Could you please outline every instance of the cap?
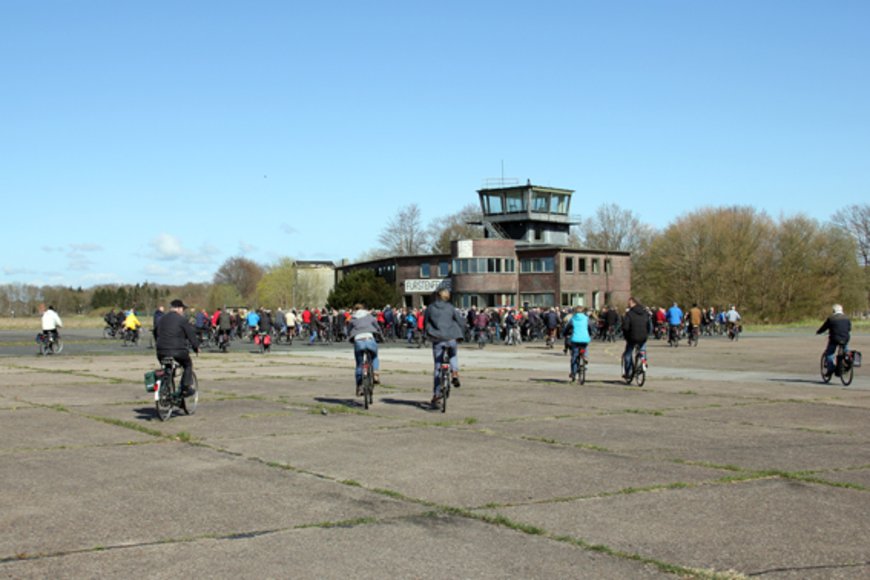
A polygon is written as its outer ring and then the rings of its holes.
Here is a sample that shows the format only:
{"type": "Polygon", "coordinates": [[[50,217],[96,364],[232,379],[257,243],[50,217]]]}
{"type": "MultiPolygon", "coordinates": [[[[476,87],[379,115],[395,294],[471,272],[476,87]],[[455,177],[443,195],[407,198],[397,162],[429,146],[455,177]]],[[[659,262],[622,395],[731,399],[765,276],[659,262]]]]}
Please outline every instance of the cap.
{"type": "Polygon", "coordinates": [[[174,299],[169,305],[173,308],[187,308],[187,307],[183,302],[183,301],[179,299],[174,299]]]}

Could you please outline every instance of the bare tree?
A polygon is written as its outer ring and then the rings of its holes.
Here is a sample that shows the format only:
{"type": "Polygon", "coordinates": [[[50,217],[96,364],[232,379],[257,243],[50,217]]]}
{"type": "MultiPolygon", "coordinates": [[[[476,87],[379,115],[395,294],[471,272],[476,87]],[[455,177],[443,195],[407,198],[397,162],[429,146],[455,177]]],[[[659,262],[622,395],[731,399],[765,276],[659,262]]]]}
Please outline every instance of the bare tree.
{"type": "Polygon", "coordinates": [[[258,284],[264,273],[264,268],[257,263],[247,258],[238,256],[227,259],[220,267],[214,275],[213,284],[228,284],[234,286],[243,298],[248,299],[253,298],[258,284]]]}
{"type": "Polygon", "coordinates": [[[470,203],[457,212],[434,220],[429,224],[428,235],[431,242],[431,252],[436,253],[450,253],[450,243],[455,240],[464,239],[480,239],[484,237],[483,227],[479,225],[473,225],[468,222],[480,222],[482,216],[479,206],[470,203]]]}
{"type": "Polygon", "coordinates": [[[428,236],[421,223],[421,213],[418,204],[411,204],[400,209],[388,222],[378,238],[379,242],[384,250],[394,255],[412,255],[425,253],[428,243],[428,236]]]}
{"type": "Polygon", "coordinates": [[[855,239],[864,268],[870,266],[870,204],[862,204],[864,205],[853,204],[837,211],[832,217],[832,223],[846,231],[849,235],[855,239]]]}
{"type": "Polygon", "coordinates": [[[639,218],[630,210],[624,209],[614,203],[600,205],[594,215],[582,222],[573,241],[587,248],[608,251],[626,251],[634,253],[643,251],[648,245],[654,233],[653,228],[641,222],[639,218]]]}

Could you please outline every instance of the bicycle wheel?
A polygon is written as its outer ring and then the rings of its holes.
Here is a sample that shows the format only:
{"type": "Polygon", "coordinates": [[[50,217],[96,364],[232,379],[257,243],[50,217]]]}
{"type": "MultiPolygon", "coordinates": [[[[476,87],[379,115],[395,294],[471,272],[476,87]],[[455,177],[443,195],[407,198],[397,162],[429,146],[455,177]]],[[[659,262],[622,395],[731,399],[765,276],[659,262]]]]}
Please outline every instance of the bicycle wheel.
{"type": "Polygon", "coordinates": [[[167,421],[171,416],[173,407],[171,398],[171,394],[175,387],[174,385],[175,381],[174,372],[169,375],[165,375],[159,386],[157,399],[155,402],[157,413],[161,421],[167,421]]]}
{"type": "Polygon", "coordinates": [[[585,384],[586,376],[586,363],[581,359],[578,365],[577,380],[580,385],[585,384]]]}
{"type": "Polygon", "coordinates": [[[371,363],[370,361],[366,364],[363,376],[363,388],[364,408],[368,409],[372,403],[373,385],[373,372],[371,367],[371,363]]]}
{"type": "Polygon", "coordinates": [[[831,379],[832,375],[828,373],[827,369],[826,358],[824,352],[821,356],[820,365],[820,372],[823,383],[829,383],[831,379]]]}
{"type": "Polygon", "coordinates": [[[186,397],[182,397],[180,406],[187,416],[195,413],[198,403],[199,392],[198,381],[195,372],[192,373],[193,383],[193,387],[195,391],[193,395],[186,397]]]}
{"type": "Polygon", "coordinates": [[[444,413],[446,412],[447,404],[447,400],[449,396],[450,390],[450,374],[448,369],[442,368],[441,373],[440,379],[441,389],[441,398],[440,402],[441,412],[444,413]]]}
{"type": "Polygon", "coordinates": [[[47,340],[44,340],[39,343],[40,354],[43,356],[47,356],[45,355],[51,354],[51,349],[50,345],[47,340]]]}
{"type": "Polygon", "coordinates": [[[63,349],[63,343],[60,337],[58,337],[53,341],[51,342],[50,347],[53,354],[60,354],[63,349]]]}
{"type": "Polygon", "coordinates": [[[106,326],[103,330],[103,334],[102,335],[104,339],[108,339],[113,337],[112,329],[110,326],[106,326]]]}
{"type": "Polygon", "coordinates": [[[635,365],[634,374],[634,380],[637,386],[641,387],[645,384],[646,374],[646,370],[644,366],[642,358],[640,356],[636,356],[634,364],[635,365]]]}

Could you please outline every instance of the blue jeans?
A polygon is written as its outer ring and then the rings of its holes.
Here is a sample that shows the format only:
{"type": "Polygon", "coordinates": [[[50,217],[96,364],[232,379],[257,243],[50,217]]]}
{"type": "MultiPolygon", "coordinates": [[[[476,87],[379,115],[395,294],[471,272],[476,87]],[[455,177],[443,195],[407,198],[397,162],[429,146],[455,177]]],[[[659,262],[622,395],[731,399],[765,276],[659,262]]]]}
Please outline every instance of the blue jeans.
{"type": "MultiPolygon", "coordinates": [[[[626,341],[626,347],[623,356],[623,366],[625,375],[631,375],[633,368],[633,358],[634,348],[638,344],[626,341]]],[[[639,344],[639,348],[642,353],[646,354],[646,342],[644,342],[639,344]]]]}
{"type": "Polygon", "coordinates": [[[579,359],[581,355],[581,350],[584,350],[588,356],[588,343],[584,343],[570,342],[571,351],[570,374],[575,377],[579,368],[579,359]]]}
{"type": "Polygon", "coordinates": [[[354,351],[356,366],[355,375],[357,387],[362,383],[362,368],[364,352],[369,351],[371,355],[373,371],[379,371],[378,345],[376,341],[373,339],[354,340],[354,351]]]}
{"type": "MultiPolygon", "coordinates": [[[[832,340],[829,340],[824,354],[826,358],[826,367],[829,374],[833,373],[835,369],[835,356],[839,343],[832,340]]],[[[844,347],[844,353],[849,353],[848,343],[843,345],[844,347]]]]}
{"type": "Polygon", "coordinates": [[[445,350],[448,352],[450,368],[452,372],[458,372],[459,368],[458,359],[458,345],[456,340],[442,341],[433,343],[434,375],[434,394],[437,398],[441,396],[440,374],[440,369],[441,359],[445,350]]]}

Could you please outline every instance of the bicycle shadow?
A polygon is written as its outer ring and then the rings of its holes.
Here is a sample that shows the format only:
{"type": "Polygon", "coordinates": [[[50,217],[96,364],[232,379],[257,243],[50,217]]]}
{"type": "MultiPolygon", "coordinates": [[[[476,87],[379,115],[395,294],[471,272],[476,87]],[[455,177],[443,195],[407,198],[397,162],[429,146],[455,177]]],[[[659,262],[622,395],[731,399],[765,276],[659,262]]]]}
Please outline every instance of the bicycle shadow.
{"type": "Polygon", "coordinates": [[[409,400],[405,399],[387,398],[381,398],[379,402],[390,405],[396,405],[412,407],[417,409],[429,411],[432,407],[429,401],[409,400]]]}
{"type": "Polygon", "coordinates": [[[158,415],[155,407],[143,407],[133,410],[137,414],[135,419],[145,421],[149,421],[160,420],[158,415]]]}
{"type": "Polygon", "coordinates": [[[767,380],[771,382],[793,383],[802,384],[824,385],[829,383],[825,383],[818,379],[808,379],[786,378],[768,378],[767,380]]]}
{"type": "Polygon", "coordinates": [[[336,398],[330,397],[315,397],[314,400],[321,403],[333,405],[342,406],[350,408],[355,408],[364,407],[364,405],[360,402],[355,399],[336,398]]]}

